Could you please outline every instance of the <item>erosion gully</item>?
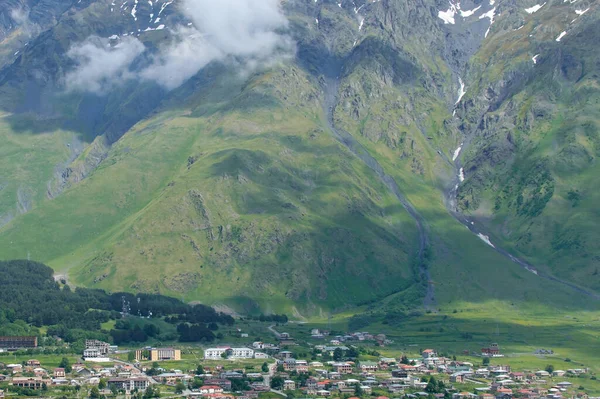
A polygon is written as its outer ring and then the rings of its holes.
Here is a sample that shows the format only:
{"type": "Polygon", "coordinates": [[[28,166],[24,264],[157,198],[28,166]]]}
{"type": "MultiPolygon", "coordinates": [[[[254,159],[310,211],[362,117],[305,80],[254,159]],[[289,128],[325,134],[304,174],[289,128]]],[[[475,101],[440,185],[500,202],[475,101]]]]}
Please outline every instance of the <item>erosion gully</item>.
{"type": "MultiPolygon", "coordinates": [[[[426,292],[423,304],[427,307],[432,307],[436,304],[434,287],[425,257],[425,251],[429,244],[429,238],[424,219],[414,207],[404,196],[394,178],[387,174],[381,165],[356,138],[346,131],[336,126],[334,116],[334,112],[339,100],[340,75],[341,68],[325,76],[322,84],[325,96],[324,107],[328,127],[337,139],[341,143],[374,172],[380,180],[397,199],[415,222],[419,233],[419,249],[417,255],[420,276],[426,283],[426,292]]],[[[484,230],[457,210],[456,202],[459,180],[460,160],[452,161],[442,155],[456,170],[456,176],[450,187],[445,193],[445,202],[448,212],[459,222],[475,235],[480,237],[487,237],[484,230]]],[[[513,255],[503,248],[495,244],[487,242],[493,249],[517,265],[541,278],[552,281],[567,287],[580,294],[599,300],[599,295],[539,270],[529,263],[513,255]]]]}
{"type": "Polygon", "coordinates": [[[430,242],[423,218],[401,192],[397,183],[394,178],[387,174],[381,165],[368,151],[365,147],[354,138],[351,134],[335,125],[334,112],[338,99],[340,82],[339,73],[334,73],[324,79],[323,88],[325,94],[324,111],[326,115],[328,127],[333,133],[338,141],[341,143],[374,172],[380,180],[397,199],[415,222],[419,233],[419,247],[417,256],[421,278],[426,281],[426,294],[424,300],[424,306],[431,307],[436,305],[434,287],[430,277],[430,272],[425,257],[425,251],[430,242]]]}

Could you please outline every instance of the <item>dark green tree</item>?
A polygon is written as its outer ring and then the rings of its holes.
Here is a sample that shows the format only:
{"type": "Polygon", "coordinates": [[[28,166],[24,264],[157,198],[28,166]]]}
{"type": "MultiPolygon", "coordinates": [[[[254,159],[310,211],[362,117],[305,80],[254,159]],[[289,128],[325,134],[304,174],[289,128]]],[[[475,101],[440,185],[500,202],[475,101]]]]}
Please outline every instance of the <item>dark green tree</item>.
{"type": "Polygon", "coordinates": [[[59,364],[59,367],[64,368],[66,373],[70,373],[72,370],[71,364],[68,358],[65,357],[64,356],[59,364]]]}
{"type": "Polygon", "coordinates": [[[342,349],[338,347],[334,350],[333,357],[334,361],[339,361],[343,359],[343,353],[342,349]]]}
{"type": "Polygon", "coordinates": [[[92,399],[99,399],[100,397],[100,392],[98,388],[98,387],[95,386],[91,388],[89,396],[92,399]]]}
{"type": "Polygon", "coordinates": [[[276,376],[271,379],[271,388],[273,389],[280,390],[282,387],[283,389],[284,380],[283,378],[279,376],[276,376]]]}

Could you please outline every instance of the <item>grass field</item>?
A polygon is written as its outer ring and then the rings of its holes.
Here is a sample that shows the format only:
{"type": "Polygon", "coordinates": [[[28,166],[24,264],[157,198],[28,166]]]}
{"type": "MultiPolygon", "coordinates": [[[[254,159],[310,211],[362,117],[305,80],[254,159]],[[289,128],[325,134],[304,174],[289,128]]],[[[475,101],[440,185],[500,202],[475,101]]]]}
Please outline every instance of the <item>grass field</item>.
{"type": "MultiPolygon", "coordinates": [[[[0,148],[0,227],[20,214],[37,207],[47,199],[48,185],[54,178],[55,169],[65,165],[71,158],[73,153],[80,144],[76,134],[58,129],[51,133],[39,133],[29,130],[17,131],[8,119],[13,117],[7,114],[0,114],[0,140],[2,144],[0,148]]],[[[27,258],[27,250],[22,250],[20,258],[27,258]]]]}

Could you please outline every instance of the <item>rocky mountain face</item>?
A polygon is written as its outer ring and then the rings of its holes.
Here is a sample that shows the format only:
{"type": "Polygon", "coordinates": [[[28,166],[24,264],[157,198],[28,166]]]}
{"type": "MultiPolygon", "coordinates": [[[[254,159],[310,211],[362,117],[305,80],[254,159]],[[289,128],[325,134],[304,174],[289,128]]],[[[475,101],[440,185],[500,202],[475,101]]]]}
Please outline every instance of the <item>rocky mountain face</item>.
{"type": "Polygon", "coordinates": [[[68,271],[74,282],[94,287],[165,293],[245,309],[282,310],[309,313],[374,302],[401,309],[487,295],[531,300],[551,289],[567,298],[575,289],[593,297],[598,287],[593,183],[598,129],[598,61],[594,45],[599,35],[598,4],[588,0],[546,2],[503,0],[440,1],[436,0],[296,0],[234,4],[223,19],[218,6],[205,1],[55,0],[22,2],[3,0],[0,23],[4,65],[0,72],[1,132],[11,144],[5,153],[14,155],[0,179],[0,227],[0,258],[32,257],[68,271]],[[247,34],[236,35],[250,15],[252,23],[247,34]]]}

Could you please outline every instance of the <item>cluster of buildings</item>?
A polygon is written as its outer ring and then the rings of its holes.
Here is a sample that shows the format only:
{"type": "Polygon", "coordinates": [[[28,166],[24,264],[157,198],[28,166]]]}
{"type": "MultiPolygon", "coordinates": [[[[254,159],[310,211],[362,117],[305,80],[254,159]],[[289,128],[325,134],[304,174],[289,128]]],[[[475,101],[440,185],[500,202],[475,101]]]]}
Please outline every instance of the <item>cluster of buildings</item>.
{"type": "MultiPolygon", "coordinates": [[[[278,375],[284,379],[283,390],[300,390],[305,396],[329,397],[352,396],[360,394],[370,395],[374,388],[385,390],[392,396],[402,395],[409,398],[426,397],[432,394],[440,399],[449,394],[455,399],[511,399],[515,398],[534,399],[554,399],[577,398],[588,399],[586,395],[574,389],[571,382],[565,381],[553,382],[552,378],[567,376],[575,376],[587,373],[587,369],[554,370],[551,374],[544,370],[525,372],[512,371],[508,365],[498,365],[476,368],[472,363],[459,361],[438,355],[434,349],[425,349],[419,358],[405,359],[404,365],[399,359],[382,357],[379,361],[339,361],[319,362],[294,359],[289,352],[280,352],[278,356],[278,375]],[[437,381],[444,381],[444,392],[428,392],[428,380],[434,374],[437,381]],[[459,387],[463,384],[477,385],[476,392],[460,392],[459,387]],[[307,378],[297,376],[310,372],[311,377],[307,378]]],[[[494,349],[500,354],[497,344],[489,346],[494,349]]]]}
{"type": "Polygon", "coordinates": [[[46,368],[36,359],[30,359],[24,364],[12,364],[0,365],[0,368],[9,372],[8,375],[0,374],[0,382],[7,382],[11,385],[23,388],[36,389],[41,389],[45,387],[71,385],[71,386],[82,385],[97,385],[101,378],[108,378],[114,375],[128,376],[132,374],[130,367],[125,365],[106,368],[99,365],[89,368],[80,363],[74,364],[70,373],[66,373],[64,368],[56,368],[52,369],[46,368]]]}
{"type": "MultiPolygon", "coordinates": [[[[333,345],[340,345],[343,343],[352,342],[375,341],[381,346],[392,343],[392,341],[387,339],[386,334],[372,334],[368,332],[356,332],[352,333],[348,333],[343,335],[337,335],[331,338],[330,343],[333,345]]],[[[330,331],[322,331],[318,329],[312,329],[311,332],[311,338],[316,339],[324,339],[330,336],[330,331]]]]}

